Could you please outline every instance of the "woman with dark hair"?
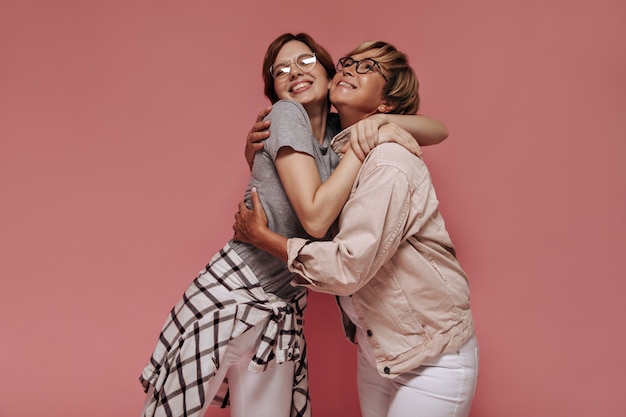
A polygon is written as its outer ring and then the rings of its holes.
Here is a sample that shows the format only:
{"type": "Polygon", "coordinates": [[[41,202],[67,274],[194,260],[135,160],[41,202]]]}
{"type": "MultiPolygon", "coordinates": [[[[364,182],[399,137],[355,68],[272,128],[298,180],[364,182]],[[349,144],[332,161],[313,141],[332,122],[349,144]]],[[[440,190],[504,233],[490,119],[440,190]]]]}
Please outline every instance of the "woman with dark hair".
{"type": "MultiPolygon", "coordinates": [[[[209,405],[231,406],[231,416],[281,417],[310,415],[305,346],[302,329],[307,289],[290,286],[292,275],[284,263],[252,245],[230,240],[211,260],[172,310],[163,328],[154,352],[140,379],[148,394],[143,412],[143,416],[202,416],[209,405]]],[[[266,96],[274,103],[270,115],[272,128],[263,150],[256,154],[245,196],[248,201],[254,187],[266,203],[270,229],[290,237],[319,238],[326,236],[346,200],[362,162],[350,148],[340,164],[337,155],[329,148],[330,140],[340,129],[340,116],[329,113],[328,86],[336,71],[327,51],[306,34],[284,34],[269,45],[263,64],[266,96]]],[[[416,115],[387,120],[404,125],[418,140],[422,134],[435,142],[445,139],[447,132],[439,122],[416,115]]],[[[400,141],[415,152],[419,151],[410,134],[395,124],[377,121],[379,139],[400,141]]]]}

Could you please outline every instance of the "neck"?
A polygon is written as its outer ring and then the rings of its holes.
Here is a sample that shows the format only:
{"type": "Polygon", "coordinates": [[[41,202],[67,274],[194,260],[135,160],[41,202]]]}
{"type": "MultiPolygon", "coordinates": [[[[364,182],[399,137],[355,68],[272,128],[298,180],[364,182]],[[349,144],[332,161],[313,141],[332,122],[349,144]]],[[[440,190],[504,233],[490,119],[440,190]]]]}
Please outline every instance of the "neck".
{"type": "Polygon", "coordinates": [[[325,137],[326,131],[326,126],[329,109],[329,104],[325,104],[322,106],[314,106],[312,105],[308,106],[304,106],[308,114],[312,129],[314,135],[320,143],[323,143],[325,137]]]}
{"type": "Polygon", "coordinates": [[[351,126],[359,121],[364,119],[369,116],[378,112],[375,110],[369,113],[365,112],[361,109],[350,108],[349,106],[343,106],[341,107],[336,107],[339,115],[340,120],[341,128],[344,129],[351,126]]]}

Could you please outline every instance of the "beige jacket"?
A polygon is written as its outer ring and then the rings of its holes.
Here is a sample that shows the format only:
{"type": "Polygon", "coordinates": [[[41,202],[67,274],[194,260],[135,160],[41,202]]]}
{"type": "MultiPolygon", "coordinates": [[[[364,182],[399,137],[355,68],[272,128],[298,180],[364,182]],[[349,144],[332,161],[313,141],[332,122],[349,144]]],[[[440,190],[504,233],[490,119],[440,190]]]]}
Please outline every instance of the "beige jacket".
{"type": "MultiPolygon", "coordinates": [[[[469,299],[469,288],[466,276],[455,257],[455,250],[438,209],[438,203],[428,170],[423,161],[395,143],[386,143],[376,147],[367,157],[353,187],[352,193],[339,218],[339,231],[333,241],[309,241],[297,238],[288,239],[289,269],[298,274],[291,284],[305,286],[316,291],[339,295],[350,295],[356,312],[367,332],[380,374],[391,378],[417,367],[426,359],[460,348],[473,334],[474,328],[469,299]]],[[[347,336],[353,341],[354,326],[343,318],[347,336]]]]}

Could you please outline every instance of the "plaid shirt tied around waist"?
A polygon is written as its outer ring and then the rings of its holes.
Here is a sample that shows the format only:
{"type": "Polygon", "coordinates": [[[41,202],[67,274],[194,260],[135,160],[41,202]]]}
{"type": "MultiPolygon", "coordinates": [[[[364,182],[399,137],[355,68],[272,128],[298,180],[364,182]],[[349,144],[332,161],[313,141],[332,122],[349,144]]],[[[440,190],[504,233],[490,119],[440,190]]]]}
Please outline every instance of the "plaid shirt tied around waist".
{"type": "Polygon", "coordinates": [[[214,376],[227,349],[228,343],[254,326],[265,323],[255,354],[248,367],[250,372],[263,372],[274,359],[278,364],[288,361],[295,361],[295,370],[293,384],[291,417],[310,417],[311,412],[307,373],[306,349],[303,332],[303,317],[306,306],[306,291],[302,291],[290,302],[270,297],[261,287],[255,275],[227,243],[215,256],[184,293],[182,298],[171,311],[162,330],[152,357],[139,378],[146,392],[151,384],[155,391],[146,409],[145,417],[170,417],[189,416],[200,411],[207,400],[211,402],[210,406],[229,407],[227,381],[223,382],[215,398],[205,398],[206,387],[214,376]]]}

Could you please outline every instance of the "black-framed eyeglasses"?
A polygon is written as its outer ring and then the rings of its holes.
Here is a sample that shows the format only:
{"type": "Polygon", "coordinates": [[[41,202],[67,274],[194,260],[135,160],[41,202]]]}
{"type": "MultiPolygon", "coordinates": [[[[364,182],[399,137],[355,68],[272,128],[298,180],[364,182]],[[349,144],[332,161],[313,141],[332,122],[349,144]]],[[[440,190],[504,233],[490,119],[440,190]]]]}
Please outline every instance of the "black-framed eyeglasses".
{"type": "Polygon", "coordinates": [[[339,72],[354,65],[357,73],[361,74],[365,74],[371,72],[378,72],[382,76],[385,81],[388,81],[386,77],[383,73],[380,65],[375,59],[368,58],[358,61],[350,57],[344,57],[339,59],[336,68],[339,72]]]}
{"type": "Polygon", "coordinates": [[[305,53],[307,54],[302,54],[293,59],[286,62],[282,62],[271,66],[269,70],[270,74],[275,78],[281,78],[289,74],[290,74],[292,64],[295,64],[298,68],[304,72],[310,72],[313,68],[317,61],[315,53],[305,53]]]}

